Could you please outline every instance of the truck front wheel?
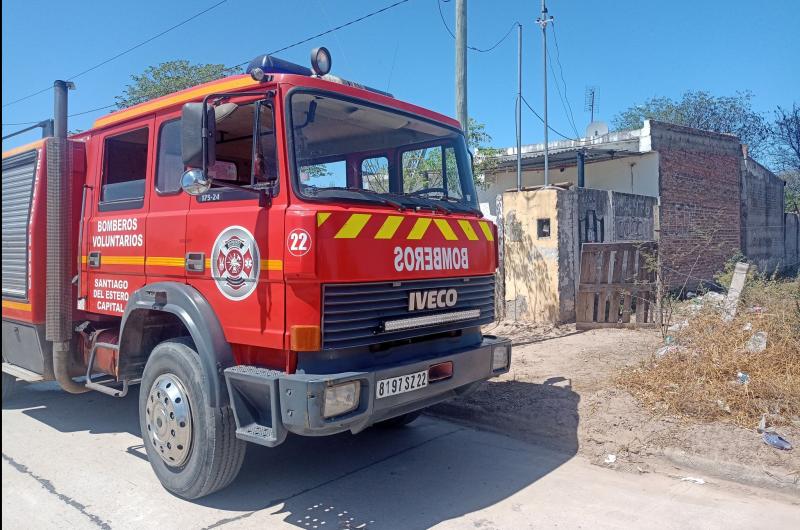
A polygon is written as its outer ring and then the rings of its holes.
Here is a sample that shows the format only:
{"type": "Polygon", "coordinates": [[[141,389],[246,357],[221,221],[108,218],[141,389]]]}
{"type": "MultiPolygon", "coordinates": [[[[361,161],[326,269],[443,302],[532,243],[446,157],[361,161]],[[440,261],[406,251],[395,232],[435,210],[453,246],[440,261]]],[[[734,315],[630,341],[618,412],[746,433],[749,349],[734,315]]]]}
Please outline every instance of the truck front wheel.
{"type": "Polygon", "coordinates": [[[141,382],[139,402],[139,416],[144,445],[150,464],[163,486],[174,494],[187,499],[201,498],[223,488],[233,481],[241,468],[246,448],[245,442],[236,438],[234,417],[230,406],[211,407],[208,390],[208,377],[189,338],[166,340],[155,347],[146,364],[141,382]]]}

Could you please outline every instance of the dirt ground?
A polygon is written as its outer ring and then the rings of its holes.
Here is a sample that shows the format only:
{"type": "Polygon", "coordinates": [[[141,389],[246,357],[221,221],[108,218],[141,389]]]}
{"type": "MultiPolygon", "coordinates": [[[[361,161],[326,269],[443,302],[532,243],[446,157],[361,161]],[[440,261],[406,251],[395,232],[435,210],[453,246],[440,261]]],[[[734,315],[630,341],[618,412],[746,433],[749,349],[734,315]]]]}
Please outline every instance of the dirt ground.
{"type": "Polygon", "coordinates": [[[473,395],[436,406],[431,412],[565,452],[583,454],[596,464],[634,473],[698,474],[768,487],[800,492],[800,425],[781,428],[779,432],[796,446],[793,451],[779,451],[764,444],[755,429],[745,429],[720,422],[701,424],[644,409],[629,393],[615,386],[614,379],[621,369],[639,364],[662,344],[658,331],[611,329],[577,331],[574,326],[546,327],[510,322],[486,327],[486,333],[509,337],[514,341],[512,367],[508,374],[485,383],[473,395]]]}

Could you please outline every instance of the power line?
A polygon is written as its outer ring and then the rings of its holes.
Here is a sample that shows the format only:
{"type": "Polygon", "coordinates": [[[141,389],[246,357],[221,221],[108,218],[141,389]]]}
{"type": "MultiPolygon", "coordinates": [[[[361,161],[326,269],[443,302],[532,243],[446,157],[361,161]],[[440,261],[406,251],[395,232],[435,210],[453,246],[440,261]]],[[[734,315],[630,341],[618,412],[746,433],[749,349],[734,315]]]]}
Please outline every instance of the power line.
{"type": "MultiPolygon", "coordinates": [[[[411,0],[400,0],[389,5],[342,24],[278,49],[269,53],[270,56],[298,46],[320,37],[334,32],[384,12],[405,3],[411,0]]],[[[111,104],[68,115],[71,117],[83,115],[111,108],[117,106],[115,102],[111,104]]],[[[248,64],[250,60],[233,65],[222,70],[223,73],[230,72],[248,64]]],[[[4,123],[3,126],[10,126],[31,125],[39,122],[21,122],[17,123],[4,123]]],[[[52,86],[44,90],[4,105],[3,107],[33,96],[52,88],[52,86]]],[[[216,76],[209,76],[204,78],[200,79],[200,83],[213,79],[216,76]]],[[[224,0],[207,9],[205,12],[223,3],[228,0],[224,0]]],[[[201,12],[191,18],[195,18],[203,13],[201,12]]],[[[192,19],[187,19],[184,23],[188,21],[192,19]]]]}
{"type": "MultiPolygon", "coordinates": [[[[571,106],[569,102],[567,85],[565,79],[562,65],[560,59],[560,51],[555,26],[556,26],[554,20],[552,24],[553,32],[553,36],[556,49],[556,59],[559,69],[561,75],[561,79],[564,86],[564,99],[569,110],[570,120],[576,136],[580,136],[575,125],[574,116],[571,106]]],[[[551,71],[552,69],[552,60],[551,62],[551,71]]],[[[557,80],[556,83],[558,87],[557,80]]]]}
{"type": "Polygon", "coordinates": [[[317,38],[334,32],[366,19],[384,12],[397,6],[406,3],[411,0],[400,0],[385,7],[372,12],[353,20],[307,38],[271,52],[270,51],[270,56],[308,42],[317,38]]]}
{"type": "MultiPolygon", "coordinates": [[[[133,51],[181,26],[214,9],[228,0],[222,0],[217,3],[195,14],[190,17],[155,35],[99,63],[70,77],[66,80],[73,80],[133,51]]],[[[35,96],[48,91],[53,88],[52,85],[10,102],[2,105],[2,108],[12,105],[31,98],[35,96]]]]}
{"type": "MultiPolygon", "coordinates": [[[[74,117],[92,113],[111,108],[116,106],[116,104],[111,104],[71,114],[68,115],[68,117],[74,117]]],[[[7,123],[3,123],[2,126],[5,127],[15,126],[30,125],[40,123],[40,121],[31,121],[29,122],[7,123]]]]}
{"type": "MultiPolygon", "coordinates": [[[[268,53],[270,55],[274,55],[308,42],[320,37],[334,32],[384,12],[402,4],[409,2],[411,0],[399,0],[399,1],[350,21],[312,36],[288,45],[268,53]]],[[[231,71],[246,65],[250,62],[250,59],[227,68],[222,71],[231,71]]]]}
{"type": "MultiPolygon", "coordinates": [[[[575,125],[574,121],[572,120],[570,112],[568,108],[568,101],[565,101],[565,94],[563,94],[557,77],[554,69],[553,68],[553,62],[548,49],[549,66],[551,74],[555,83],[561,104],[569,124],[574,132],[576,136],[580,136],[575,125]]],[[[566,92],[566,86],[565,89],[566,92]]]]}
{"type": "MultiPolygon", "coordinates": [[[[490,52],[496,48],[503,42],[504,42],[518,24],[518,22],[514,22],[509,29],[506,34],[491,47],[483,49],[467,45],[467,48],[474,51],[484,53],[490,52]]],[[[455,35],[446,23],[441,7],[441,3],[444,1],[446,4],[449,0],[437,0],[437,5],[440,17],[445,29],[453,39],[455,39],[455,35]]]]}
{"type": "MultiPolygon", "coordinates": [[[[543,117],[536,111],[535,111],[523,96],[522,100],[530,111],[541,121],[544,123],[543,117]]],[[[565,139],[573,141],[581,141],[578,139],[569,137],[558,131],[548,124],[548,129],[557,134],[565,139]]]]}

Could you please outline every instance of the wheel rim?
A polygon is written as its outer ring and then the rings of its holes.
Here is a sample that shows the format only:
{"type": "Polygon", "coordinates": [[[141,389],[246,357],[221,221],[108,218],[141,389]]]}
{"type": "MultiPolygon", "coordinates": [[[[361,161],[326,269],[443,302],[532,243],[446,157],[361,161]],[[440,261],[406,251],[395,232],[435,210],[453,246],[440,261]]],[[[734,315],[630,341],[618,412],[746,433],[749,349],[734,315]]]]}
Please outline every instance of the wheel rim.
{"type": "Polygon", "coordinates": [[[167,373],[158,377],[151,387],[146,404],[146,422],[147,434],[151,441],[156,452],[168,466],[180,466],[188,459],[192,440],[192,422],[190,405],[185,387],[176,375],[167,373]]]}

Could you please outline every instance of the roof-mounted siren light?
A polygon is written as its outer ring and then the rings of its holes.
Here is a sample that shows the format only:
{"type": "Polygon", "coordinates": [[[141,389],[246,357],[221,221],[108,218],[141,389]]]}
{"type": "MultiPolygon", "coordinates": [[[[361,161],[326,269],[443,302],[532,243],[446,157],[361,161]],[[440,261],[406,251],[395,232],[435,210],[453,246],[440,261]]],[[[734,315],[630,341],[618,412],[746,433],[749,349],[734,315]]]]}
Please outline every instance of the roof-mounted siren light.
{"type": "Polygon", "coordinates": [[[332,61],[330,53],[328,49],[324,47],[318,47],[311,50],[310,58],[312,69],[315,75],[320,77],[329,73],[332,66],[332,61]]]}
{"type": "Polygon", "coordinates": [[[298,75],[311,76],[312,72],[309,68],[265,54],[253,59],[248,65],[246,71],[253,79],[259,82],[271,80],[271,74],[294,74],[298,75]]]}
{"type": "Polygon", "coordinates": [[[316,76],[321,77],[329,73],[331,68],[332,62],[330,53],[326,47],[318,47],[311,50],[311,63],[312,69],[265,54],[254,58],[248,65],[246,71],[255,81],[262,82],[271,80],[271,74],[293,74],[307,76],[316,76]]]}

